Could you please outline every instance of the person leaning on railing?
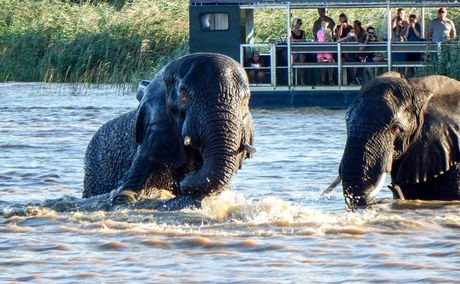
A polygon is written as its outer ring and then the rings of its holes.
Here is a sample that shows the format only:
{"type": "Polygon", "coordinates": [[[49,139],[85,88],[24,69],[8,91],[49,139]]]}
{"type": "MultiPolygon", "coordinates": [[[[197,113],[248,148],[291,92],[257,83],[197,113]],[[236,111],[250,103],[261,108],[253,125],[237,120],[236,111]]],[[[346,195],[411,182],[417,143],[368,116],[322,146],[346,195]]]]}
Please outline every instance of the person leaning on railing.
{"type": "MultiPolygon", "coordinates": [[[[366,39],[361,48],[360,46],[360,50],[365,50],[368,43],[383,42],[383,39],[380,38],[376,35],[374,27],[370,26],[366,29],[367,34],[366,35],[366,39]]],[[[382,54],[376,53],[366,53],[362,55],[365,57],[365,61],[368,62],[381,62],[384,60],[384,56],[382,54]]]]}

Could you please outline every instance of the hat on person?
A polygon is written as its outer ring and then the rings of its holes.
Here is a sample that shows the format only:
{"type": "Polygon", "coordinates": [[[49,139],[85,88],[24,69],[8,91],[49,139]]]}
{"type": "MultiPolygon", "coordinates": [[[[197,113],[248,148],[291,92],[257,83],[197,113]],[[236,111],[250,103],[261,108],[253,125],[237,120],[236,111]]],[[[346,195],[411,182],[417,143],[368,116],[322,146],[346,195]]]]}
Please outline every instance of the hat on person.
{"type": "Polygon", "coordinates": [[[438,9],[438,13],[443,13],[447,12],[447,9],[443,7],[438,9]]]}

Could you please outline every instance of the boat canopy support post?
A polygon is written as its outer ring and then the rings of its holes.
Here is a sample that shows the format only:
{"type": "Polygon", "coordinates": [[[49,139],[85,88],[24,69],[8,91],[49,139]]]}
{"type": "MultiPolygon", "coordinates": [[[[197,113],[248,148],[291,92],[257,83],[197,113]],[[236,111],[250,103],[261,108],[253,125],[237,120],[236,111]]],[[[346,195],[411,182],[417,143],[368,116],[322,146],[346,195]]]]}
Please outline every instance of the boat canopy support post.
{"type": "Polygon", "coordinates": [[[270,54],[271,52],[270,59],[270,67],[271,73],[270,71],[271,76],[271,80],[270,80],[272,87],[276,88],[277,83],[276,80],[276,69],[277,64],[276,57],[276,48],[274,44],[270,44],[270,54]]]}
{"type": "Polygon", "coordinates": [[[386,8],[387,28],[387,58],[388,62],[387,69],[388,72],[391,71],[392,67],[392,26],[391,11],[389,3],[388,3],[386,8]]]}
{"type": "MultiPolygon", "coordinates": [[[[338,68],[337,72],[338,76],[338,88],[340,89],[342,85],[342,50],[341,51],[342,47],[341,42],[337,42],[337,58],[338,68]]],[[[346,72],[345,73],[346,75],[346,72]]]]}
{"type": "Polygon", "coordinates": [[[421,38],[424,39],[425,39],[426,26],[425,25],[425,8],[423,7],[421,7],[421,38]]]}
{"type": "Polygon", "coordinates": [[[292,71],[293,73],[292,66],[291,46],[290,31],[292,30],[290,29],[291,17],[291,9],[289,1],[287,4],[287,8],[286,13],[287,13],[286,18],[286,31],[287,53],[288,59],[287,57],[288,71],[288,88],[291,88],[293,84],[292,80],[293,76],[292,71]]]}

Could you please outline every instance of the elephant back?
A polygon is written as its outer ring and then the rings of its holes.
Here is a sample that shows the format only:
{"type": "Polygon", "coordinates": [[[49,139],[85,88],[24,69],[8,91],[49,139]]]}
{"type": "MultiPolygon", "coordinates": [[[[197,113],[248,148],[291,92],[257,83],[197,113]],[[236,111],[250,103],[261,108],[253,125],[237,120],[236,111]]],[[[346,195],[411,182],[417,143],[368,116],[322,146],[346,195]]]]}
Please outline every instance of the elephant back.
{"type": "Polygon", "coordinates": [[[133,110],[107,122],[95,133],[88,145],[85,156],[85,171],[83,197],[85,198],[110,192],[118,186],[121,180],[130,167],[136,148],[135,137],[134,133],[136,110],[133,110]]]}

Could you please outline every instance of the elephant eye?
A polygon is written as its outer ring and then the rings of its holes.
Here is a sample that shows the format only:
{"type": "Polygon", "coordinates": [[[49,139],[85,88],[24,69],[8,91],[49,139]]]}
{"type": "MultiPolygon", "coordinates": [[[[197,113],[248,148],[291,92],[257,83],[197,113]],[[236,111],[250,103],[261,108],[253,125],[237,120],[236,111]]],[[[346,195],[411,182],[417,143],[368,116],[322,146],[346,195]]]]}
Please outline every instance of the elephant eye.
{"type": "Polygon", "coordinates": [[[405,130],[403,126],[401,124],[397,123],[395,124],[393,124],[391,128],[391,131],[394,133],[401,133],[405,132],[405,130]]]}
{"type": "Polygon", "coordinates": [[[186,107],[189,99],[189,95],[187,90],[183,88],[181,88],[179,94],[179,105],[181,109],[187,108],[186,107]]]}
{"type": "Polygon", "coordinates": [[[175,82],[174,78],[172,77],[164,77],[164,81],[165,83],[168,87],[174,84],[175,82]]]}

